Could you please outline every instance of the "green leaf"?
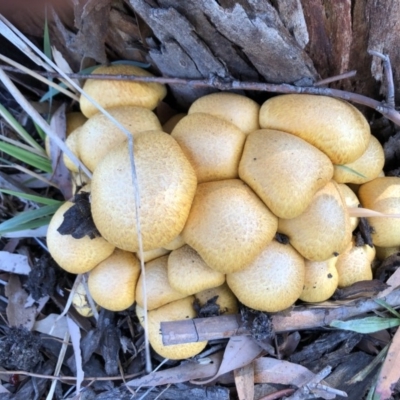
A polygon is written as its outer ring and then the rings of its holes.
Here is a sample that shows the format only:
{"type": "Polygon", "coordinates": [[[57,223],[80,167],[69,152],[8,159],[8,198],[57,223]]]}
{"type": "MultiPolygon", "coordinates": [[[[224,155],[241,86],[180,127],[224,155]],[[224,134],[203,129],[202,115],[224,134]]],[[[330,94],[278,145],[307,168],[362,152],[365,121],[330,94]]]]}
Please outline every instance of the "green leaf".
{"type": "MultiPolygon", "coordinates": [[[[0,235],[9,232],[26,229],[30,229],[33,227],[26,228],[26,223],[31,223],[40,219],[44,217],[49,217],[53,215],[57,210],[61,206],[58,204],[56,205],[47,205],[37,209],[33,210],[25,211],[0,224],[0,235]]],[[[42,226],[42,224],[37,226],[42,226]]]]}
{"type": "Polygon", "coordinates": [[[21,161],[45,172],[51,173],[52,171],[50,160],[46,158],[32,153],[24,149],[19,148],[11,144],[0,141],[0,150],[21,161]]]}
{"type": "Polygon", "coordinates": [[[135,61],[129,60],[118,60],[116,61],[111,62],[111,64],[116,65],[121,64],[126,65],[130,65],[139,67],[145,69],[149,68],[152,65],[148,63],[143,63],[135,61]]]}
{"type": "Polygon", "coordinates": [[[351,168],[345,165],[341,165],[337,164],[335,166],[343,169],[358,176],[362,178],[367,178],[364,175],[355,170],[354,170],[351,168]]]}
{"type": "Polygon", "coordinates": [[[1,189],[0,187],[0,192],[20,198],[33,201],[40,204],[51,205],[57,205],[58,203],[59,207],[63,202],[58,200],[51,199],[39,196],[28,194],[21,192],[5,189],[1,189]]]}
{"type": "Polygon", "coordinates": [[[24,231],[32,229],[35,229],[49,224],[51,220],[52,216],[48,216],[48,217],[39,218],[29,222],[22,224],[17,227],[9,229],[6,231],[0,231],[0,236],[8,233],[24,231]]]}
{"type": "Polygon", "coordinates": [[[399,326],[400,324],[400,319],[396,318],[369,317],[368,317],[362,319],[353,320],[347,321],[343,321],[335,320],[330,323],[330,327],[334,327],[339,329],[348,330],[360,333],[371,333],[399,326]]]}
{"type": "Polygon", "coordinates": [[[15,131],[24,141],[33,147],[41,152],[45,155],[45,151],[44,150],[35,140],[23,127],[13,116],[4,106],[0,104],[0,114],[15,131]]]}
{"type": "Polygon", "coordinates": [[[33,123],[37,132],[43,141],[44,139],[45,141],[46,136],[45,132],[42,129],[34,120],[33,123]]]}
{"type": "Polygon", "coordinates": [[[385,308],[393,315],[398,318],[400,318],[400,313],[398,312],[392,307],[382,299],[375,299],[374,301],[378,304],[385,308]]]}

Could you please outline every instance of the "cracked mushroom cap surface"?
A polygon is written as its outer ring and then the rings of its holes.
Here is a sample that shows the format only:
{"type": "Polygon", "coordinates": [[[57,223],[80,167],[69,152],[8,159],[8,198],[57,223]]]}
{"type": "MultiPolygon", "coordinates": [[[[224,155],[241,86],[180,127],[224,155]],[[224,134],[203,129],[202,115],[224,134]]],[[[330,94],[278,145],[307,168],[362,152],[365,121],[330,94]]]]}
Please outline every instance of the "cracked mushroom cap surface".
{"type": "MultiPolygon", "coordinates": [[[[138,185],[140,189],[140,222],[144,251],[162,247],[174,239],[183,229],[191,207],[197,184],[196,176],[192,167],[176,141],[169,135],[161,131],[147,132],[136,135],[134,153],[138,185]]],[[[133,186],[131,165],[128,144],[124,143],[111,150],[95,169],[91,185],[92,189],[92,201],[91,206],[94,223],[104,238],[117,247],[127,251],[137,252],[139,248],[137,234],[135,199],[135,190],[133,186]]]]}

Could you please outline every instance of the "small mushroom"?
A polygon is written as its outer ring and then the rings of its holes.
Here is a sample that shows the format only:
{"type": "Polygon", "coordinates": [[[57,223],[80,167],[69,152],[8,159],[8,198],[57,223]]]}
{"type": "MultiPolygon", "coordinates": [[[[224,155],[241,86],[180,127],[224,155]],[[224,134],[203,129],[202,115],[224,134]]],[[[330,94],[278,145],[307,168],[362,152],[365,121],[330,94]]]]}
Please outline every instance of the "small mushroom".
{"type": "MultiPolygon", "coordinates": [[[[156,353],[165,358],[173,360],[187,359],[200,353],[207,346],[207,341],[180,344],[164,346],[162,340],[162,336],[160,330],[160,323],[162,322],[175,321],[195,318],[196,314],[193,307],[194,297],[190,296],[183,299],[177,300],[158,308],[148,312],[148,335],[150,344],[156,353]]],[[[136,313],[142,326],[144,326],[144,310],[140,305],[136,305],[136,313]]]]}
{"type": "MultiPolygon", "coordinates": [[[[147,310],[153,310],[171,302],[186,297],[187,295],[177,291],[170,284],[168,278],[168,256],[163,256],[146,263],[145,268],[145,280],[147,299],[147,310]]],[[[142,307],[144,307],[143,276],[141,274],[136,287],[136,302],[142,307]]]]}
{"type": "Polygon", "coordinates": [[[195,294],[195,297],[198,302],[200,307],[204,307],[204,306],[215,298],[215,303],[219,308],[219,314],[236,314],[239,312],[238,301],[236,297],[232,291],[229,287],[225,281],[221,286],[216,287],[199,292],[195,294]]]}
{"type": "Polygon", "coordinates": [[[303,290],[299,298],[305,302],[321,302],[330,298],[334,293],[338,286],[339,277],[338,272],[335,266],[336,265],[337,257],[333,257],[324,261],[313,261],[305,260],[305,278],[303,290]]]}
{"type": "MultiPolygon", "coordinates": [[[[134,153],[137,177],[140,190],[140,207],[141,229],[144,251],[150,250],[164,246],[181,233],[186,222],[197,186],[196,176],[192,167],[176,141],[169,134],[159,131],[141,133],[136,136],[134,153]]],[[[91,207],[94,221],[97,228],[106,240],[123,250],[135,252],[139,250],[136,221],[135,200],[135,193],[132,181],[132,168],[130,160],[128,144],[124,142],[111,150],[98,165],[93,173],[92,184],[92,200],[91,207]]]]}
{"type": "Polygon", "coordinates": [[[333,165],[327,156],[319,150],[302,139],[288,133],[269,129],[263,129],[251,133],[248,135],[239,167],[239,177],[247,183],[275,215],[281,218],[293,218],[298,216],[307,208],[316,192],[327,184],[333,178],[333,165]]]}
{"type": "Polygon", "coordinates": [[[199,184],[197,190],[188,219],[182,234],[186,243],[196,250],[204,261],[212,268],[222,273],[234,272],[247,267],[256,257],[267,243],[273,239],[277,228],[277,218],[254,193],[251,189],[240,180],[226,180],[199,184]]]}
{"type": "MultiPolygon", "coordinates": [[[[167,92],[165,85],[157,83],[133,82],[110,80],[87,79],[84,84],[83,89],[88,95],[96,101],[105,109],[125,105],[135,106],[147,108],[151,110],[155,109],[159,102],[165,97],[167,92]]],[[[152,77],[154,75],[143,69],[132,65],[120,64],[115,64],[108,66],[98,66],[92,74],[118,75],[131,75],[152,77]]],[[[88,118],[99,112],[99,111],[83,94],[80,99],[80,107],[83,114],[88,118]]]]}
{"type": "Polygon", "coordinates": [[[194,113],[182,118],[175,127],[171,134],[177,141],[185,154],[192,164],[196,172],[197,178],[199,183],[204,182],[234,178],[238,178],[238,167],[245,140],[245,134],[234,125],[219,118],[208,114],[200,113],[194,113]]]}
{"type": "Polygon", "coordinates": [[[89,291],[94,301],[103,308],[113,311],[121,311],[130,307],[135,302],[135,289],[140,273],[140,265],[138,259],[131,253],[119,249],[115,249],[114,253],[109,257],[100,263],[89,273],[88,284],[89,291]]]}
{"type": "Polygon", "coordinates": [[[190,107],[188,112],[189,114],[198,113],[202,113],[209,114],[222,119],[237,126],[241,131],[247,134],[256,130],[259,129],[259,114],[260,106],[253,100],[242,95],[228,92],[219,92],[203,96],[196,100],[190,107]]]}
{"type": "Polygon", "coordinates": [[[195,250],[187,245],[185,245],[176,250],[172,251],[168,258],[168,280],[172,288],[179,292],[188,296],[204,290],[222,285],[225,281],[225,275],[210,268],[195,250]]]}
{"type": "MultiPolygon", "coordinates": [[[[358,196],[363,207],[375,211],[386,214],[400,214],[400,177],[380,177],[361,185],[358,192],[358,196]]],[[[368,217],[368,223],[373,227],[372,238],[374,245],[382,247],[392,247],[400,245],[400,218],[368,217]]]]}
{"type": "Polygon", "coordinates": [[[293,305],[302,293],[304,283],[305,271],[305,264],[304,259],[290,244],[284,245],[274,240],[265,246],[262,251],[248,267],[238,272],[227,274],[227,284],[240,302],[253,309],[268,312],[276,312],[281,311],[293,305]]]}
{"type": "Polygon", "coordinates": [[[274,97],[267,100],[260,108],[260,124],[261,128],[275,129],[293,134],[305,140],[319,149],[329,157],[333,164],[345,164],[353,162],[361,156],[367,148],[371,137],[369,124],[365,117],[353,106],[348,102],[330,97],[304,94],[288,94],[274,97]]]}
{"type": "Polygon", "coordinates": [[[79,274],[87,272],[91,270],[102,261],[108,257],[113,253],[115,246],[109,243],[102,237],[97,237],[93,239],[88,236],[78,239],[73,238],[70,234],[66,235],[62,235],[58,230],[64,220],[64,214],[75,204],[71,202],[65,202],[56,212],[53,216],[48,227],[47,238],[47,244],[50,254],[60,267],[69,272],[75,274],[79,274]]]}
{"type": "Polygon", "coordinates": [[[278,231],[288,236],[291,244],[295,249],[307,259],[313,261],[324,261],[344,251],[351,238],[351,229],[349,213],[335,182],[331,181],[316,193],[311,203],[308,207],[300,216],[290,219],[278,219],[278,231]]]}

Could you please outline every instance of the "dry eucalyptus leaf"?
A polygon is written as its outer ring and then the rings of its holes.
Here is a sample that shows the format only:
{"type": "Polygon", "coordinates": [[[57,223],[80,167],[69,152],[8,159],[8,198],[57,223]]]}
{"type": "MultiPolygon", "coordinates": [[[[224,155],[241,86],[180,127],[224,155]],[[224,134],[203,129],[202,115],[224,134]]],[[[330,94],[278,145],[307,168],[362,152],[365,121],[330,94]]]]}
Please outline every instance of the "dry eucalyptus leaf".
{"type": "Polygon", "coordinates": [[[33,328],[36,331],[56,337],[62,339],[65,337],[65,333],[68,331],[68,327],[66,317],[61,317],[63,318],[58,319],[59,315],[57,314],[49,314],[47,317],[39,321],[36,321],[33,328]]]}
{"type": "Polygon", "coordinates": [[[245,400],[254,398],[254,367],[253,362],[243,367],[234,370],[234,376],[236,388],[239,400],[245,400]]]}
{"type": "Polygon", "coordinates": [[[11,275],[7,285],[5,288],[5,294],[8,299],[8,304],[6,310],[9,326],[14,327],[23,327],[30,331],[34,326],[37,310],[35,306],[28,307],[24,308],[29,294],[22,288],[18,275],[11,275]]]}
{"type": "Polygon", "coordinates": [[[0,251],[0,270],[11,273],[23,275],[27,275],[31,272],[31,268],[28,261],[28,257],[24,255],[17,254],[13,254],[6,251],[0,251]]]}

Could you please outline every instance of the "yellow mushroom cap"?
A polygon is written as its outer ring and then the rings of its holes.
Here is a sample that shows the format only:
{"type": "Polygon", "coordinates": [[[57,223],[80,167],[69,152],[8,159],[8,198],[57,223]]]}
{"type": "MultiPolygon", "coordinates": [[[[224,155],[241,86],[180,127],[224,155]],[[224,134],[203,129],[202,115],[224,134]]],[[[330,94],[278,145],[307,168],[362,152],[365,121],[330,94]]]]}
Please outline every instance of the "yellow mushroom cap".
{"type": "Polygon", "coordinates": [[[168,280],[172,288],[181,293],[187,295],[191,295],[204,290],[222,285],[225,281],[225,275],[210,268],[195,250],[187,245],[186,245],[176,250],[172,251],[168,258],[168,280]]]}
{"type": "Polygon", "coordinates": [[[172,240],[167,244],[166,243],[163,247],[168,250],[175,250],[185,245],[185,242],[181,234],[179,234],[172,240]]]}
{"type": "MultiPolygon", "coordinates": [[[[78,159],[80,159],[79,148],[78,140],[82,127],[78,127],[68,136],[65,142],[66,145],[78,159]]],[[[80,170],[79,169],[65,153],[63,153],[63,159],[64,163],[67,168],[68,169],[73,172],[77,172],[80,170]]]]}
{"type": "MultiPolygon", "coordinates": [[[[165,358],[173,360],[187,359],[198,354],[206,347],[207,341],[172,345],[164,346],[162,342],[162,336],[160,330],[160,326],[161,322],[175,321],[195,318],[196,314],[192,306],[194,299],[193,295],[183,299],[177,300],[171,303],[165,305],[159,308],[148,312],[148,335],[150,344],[156,353],[165,358]]],[[[142,326],[144,326],[144,311],[142,307],[138,305],[136,307],[136,313],[142,326]]]]}
{"type": "MultiPolygon", "coordinates": [[[[168,256],[163,256],[146,263],[145,268],[145,278],[147,297],[147,309],[152,310],[160,307],[173,301],[186,297],[187,295],[179,292],[173,288],[171,286],[168,279],[168,256]]],[[[143,275],[141,275],[137,283],[136,290],[136,302],[142,307],[144,306],[143,275]]]]}
{"type": "MultiPolygon", "coordinates": [[[[355,208],[359,207],[360,203],[360,202],[357,196],[354,192],[348,185],[344,184],[338,184],[337,186],[342,197],[343,198],[345,203],[348,208],[355,208]]],[[[359,221],[360,220],[356,217],[350,217],[351,231],[354,231],[358,225],[359,221]]]]}
{"type": "Polygon", "coordinates": [[[303,290],[299,298],[303,301],[308,302],[321,302],[330,298],[338,287],[339,276],[335,265],[338,257],[333,257],[324,261],[313,261],[305,260],[305,277],[303,290]]]}
{"type": "Polygon", "coordinates": [[[217,296],[216,303],[219,307],[220,314],[238,314],[239,310],[237,298],[229,287],[226,282],[220,286],[202,291],[195,294],[195,297],[201,307],[203,307],[208,301],[217,296]]]}
{"type": "Polygon", "coordinates": [[[103,237],[97,237],[91,240],[87,235],[80,239],[76,239],[69,235],[62,235],[57,231],[63,222],[65,212],[75,204],[71,202],[66,202],[59,208],[53,216],[48,227],[47,238],[47,244],[50,254],[60,267],[69,272],[75,274],[85,273],[89,271],[102,261],[111,255],[114,250],[115,246],[109,243],[103,237]]]}
{"type": "MultiPolygon", "coordinates": [[[[196,188],[196,177],[192,167],[175,140],[169,135],[163,132],[149,131],[136,135],[134,154],[141,203],[140,214],[141,229],[144,251],[162,247],[173,239],[182,231],[189,213],[196,188]]],[[[93,174],[92,185],[92,212],[95,225],[103,236],[117,247],[128,251],[137,252],[139,248],[138,244],[135,205],[135,194],[132,181],[132,172],[128,146],[126,142],[111,150],[107,156],[99,163],[93,174]]]]}
{"type": "Polygon", "coordinates": [[[105,260],[100,263],[89,273],[88,284],[89,291],[94,301],[102,307],[108,310],[115,311],[121,311],[130,307],[135,302],[135,289],[140,273],[140,265],[138,260],[132,253],[123,251],[119,249],[115,249],[114,253],[105,260]]]}
{"type": "MultiPolygon", "coordinates": [[[[81,281],[77,286],[74,293],[72,301],[72,304],[76,311],[81,315],[85,317],[91,317],[93,316],[93,312],[91,307],[87,299],[87,295],[84,284],[81,281]]],[[[100,307],[96,306],[97,310],[100,307]]]]}
{"type": "Polygon", "coordinates": [[[187,115],[186,113],[178,113],[173,116],[162,125],[162,130],[165,132],[170,134],[175,127],[179,121],[187,115]]]}
{"type": "Polygon", "coordinates": [[[342,165],[334,165],[334,180],[339,183],[347,183],[362,184],[376,178],[382,171],[385,162],[384,151],[379,141],[372,135],[369,144],[365,152],[357,159],[351,163],[349,163],[342,165]]]}
{"type": "MultiPolygon", "coordinates": [[[[123,105],[129,105],[147,108],[153,110],[166,95],[167,91],[165,86],[157,83],[151,83],[127,81],[107,80],[87,79],[83,87],[84,91],[104,108],[106,109],[123,105]]],[[[135,66],[129,65],[118,64],[109,66],[99,66],[93,72],[93,74],[119,75],[154,76],[145,70],[135,66]]],[[[99,112],[98,110],[85,96],[81,96],[80,101],[80,107],[83,114],[88,118],[99,112]]]]}
{"type": "Polygon", "coordinates": [[[233,272],[245,268],[260,252],[265,245],[273,239],[277,228],[277,219],[247,185],[239,180],[225,180],[199,184],[187,222],[183,231],[183,236],[186,243],[196,250],[204,261],[212,268],[223,273],[233,272]]]}
{"type": "Polygon", "coordinates": [[[351,239],[351,231],[350,218],[345,204],[335,182],[331,181],[316,193],[311,203],[305,211],[298,217],[291,219],[278,219],[278,231],[288,236],[291,244],[295,249],[307,259],[314,261],[321,261],[329,259],[336,254],[340,254],[344,250],[351,239]]]}
{"type": "MultiPolygon", "coordinates": [[[[372,210],[387,214],[400,214],[400,177],[380,177],[361,185],[358,192],[358,196],[363,207],[372,210]]],[[[368,220],[374,230],[372,234],[373,243],[377,246],[386,247],[400,246],[400,218],[391,218],[369,217],[368,220]]]]}
{"type": "Polygon", "coordinates": [[[371,136],[369,124],[363,115],[353,106],[345,101],[325,96],[302,94],[288,94],[274,97],[268,100],[260,108],[260,127],[288,132],[300,137],[324,152],[331,160],[333,164],[346,164],[354,161],[362,155],[366,150],[371,136]]]}
{"type": "Polygon", "coordinates": [[[351,241],[347,248],[337,259],[336,266],[339,276],[339,280],[338,285],[340,288],[349,286],[357,282],[367,280],[372,280],[373,277],[371,264],[375,254],[375,248],[372,248],[367,245],[361,246],[355,246],[354,241],[351,241]]]}
{"type": "Polygon", "coordinates": [[[190,107],[188,112],[189,114],[198,113],[202,113],[209,114],[222,119],[235,125],[246,134],[259,129],[259,114],[260,106],[253,100],[242,95],[228,92],[219,92],[203,96],[196,100],[190,107]]]}
{"type": "MultiPolygon", "coordinates": [[[[154,249],[146,251],[143,252],[143,260],[145,263],[157,258],[161,257],[170,253],[170,251],[164,248],[156,248],[158,249],[154,249]]],[[[138,252],[137,251],[136,255],[139,260],[141,260],[140,253],[138,252]]]]}
{"type": "Polygon", "coordinates": [[[291,246],[272,241],[264,247],[262,251],[252,263],[244,270],[227,275],[227,283],[240,302],[256,310],[268,312],[276,312],[281,311],[293,305],[300,295],[303,288],[305,272],[305,267],[304,258],[291,246]]]}
{"type": "Polygon", "coordinates": [[[177,141],[195,169],[197,177],[199,183],[218,180],[236,178],[238,177],[238,167],[245,140],[245,134],[234,125],[221,119],[208,114],[200,113],[195,113],[187,116],[180,120],[173,130],[171,134],[177,141]]]}
{"type": "MultiPolygon", "coordinates": [[[[101,159],[115,146],[127,140],[127,136],[110,120],[104,114],[98,113],[87,120],[81,129],[78,138],[78,142],[79,154],[84,164],[92,171],[93,171],[101,159]]],[[[150,110],[142,107],[126,106],[120,106],[108,110],[109,113],[117,120],[134,136],[140,132],[145,131],[161,130],[161,125],[156,115],[150,110]]]]}
{"type": "Polygon", "coordinates": [[[281,218],[293,218],[298,216],[307,208],[316,192],[327,184],[333,178],[333,165],[327,156],[316,148],[300,138],[285,132],[267,129],[263,129],[251,133],[248,135],[239,167],[239,177],[249,185],[275,215],[281,218]]]}
{"type": "Polygon", "coordinates": [[[384,247],[374,246],[374,247],[376,251],[376,255],[377,259],[382,261],[394,254],[400,252],[400,245],[398,246],[388,247],[384,247]]]}

